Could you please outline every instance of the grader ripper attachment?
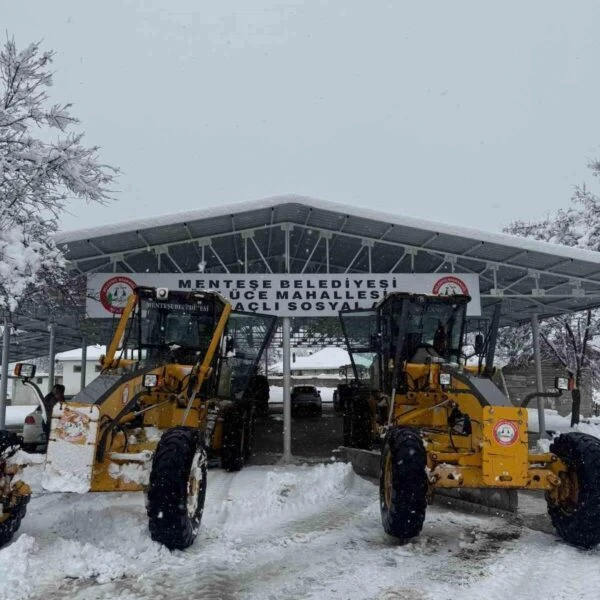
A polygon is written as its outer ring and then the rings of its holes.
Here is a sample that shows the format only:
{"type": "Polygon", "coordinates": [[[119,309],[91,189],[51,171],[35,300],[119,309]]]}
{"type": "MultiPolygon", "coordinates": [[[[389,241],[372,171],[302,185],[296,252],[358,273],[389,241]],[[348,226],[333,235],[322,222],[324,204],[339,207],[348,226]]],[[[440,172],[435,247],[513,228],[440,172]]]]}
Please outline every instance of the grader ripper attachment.
{"type": "MultiPolygon", "coordinates": [[[[151,538],[171,548],[185,548],[193,543],[201,520],[206,490],[207,460],[220,458],[221,466],[228,470],[239,470],[250,453],[254,414],[254,401],[244,392],[274,326],[274,317],[232,311],[229,303],[216,293],[171,291],[164,288],[140,287],[130,296],[103,361],[101,375],[72,399],[54,407],[42,485],[50,491],[145,491],[151,538]]],[[[14,437],[4,436],[0,441],[0,489],[2,508],[0,519],[0,543],[9,542],[24,514],[30,490],[15,478],[17,467],[7,459],[19,447],[14,437]]],[[[32,368],[19,371],[32,377],[32,368]]]]}
{"type": "Polygon", "coordinates": [[[589,548],[600,542],[600,439],[579,433],[568,433],[555,438],[548,453],[532,454],[528,446],[528,414],[526,408],[513,406],[491,380],[492,368],[466,366],[463,343],[465,335],[465,314],[469,296],[432,296],[398,293],[387,296],[373,311],[353,311],[339,313],[354,367],[367,361],[371,365],[369,383],[358,387],[346,404],[344,437],[347,445],[366,450],[380,448],[380,502],[383,527],[388,534],[403,540],[418,535],[422,529],[427,505],[437,489],[476,490],[545,490],[549,516],[559,535],[569,543],[589,548]]]}

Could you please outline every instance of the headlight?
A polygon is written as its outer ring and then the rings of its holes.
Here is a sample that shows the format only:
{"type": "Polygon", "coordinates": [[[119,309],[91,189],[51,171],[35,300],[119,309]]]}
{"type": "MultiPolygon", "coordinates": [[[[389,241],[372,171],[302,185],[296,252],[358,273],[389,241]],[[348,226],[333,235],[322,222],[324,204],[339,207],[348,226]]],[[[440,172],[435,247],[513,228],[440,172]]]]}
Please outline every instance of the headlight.
{"type": "Polygon", "coordinates": [[[447,373],[440,373],[440,377],[439,379],[440,385],[444,386],[448,386],[451,385],[451,374],[447,373]]]}
{"type": "Polygon", "coordinates": [[[158,384],[158,375],[156,374],[145,374],[143,378],[143,386],[147,388],[152,388],[157,386],[158,384]]]}

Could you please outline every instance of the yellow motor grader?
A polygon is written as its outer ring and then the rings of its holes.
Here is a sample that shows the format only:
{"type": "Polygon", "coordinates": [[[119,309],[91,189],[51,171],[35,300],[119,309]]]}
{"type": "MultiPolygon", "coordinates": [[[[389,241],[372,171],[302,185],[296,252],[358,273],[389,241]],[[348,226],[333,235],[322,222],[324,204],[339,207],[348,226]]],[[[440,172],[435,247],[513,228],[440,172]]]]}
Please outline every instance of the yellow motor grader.
{"type": "Polygon", "coordinates": [[[418,535],[422,529],[427,505],[436,490],[452,488],[487,490],[544,490],[551,520],[559,535],[568,543],[583,547],[592,547],[600,542],[600,439],[576,432],[563,434],[554,439],[547,453],[530,453],[528,442],[528,412],[524,406],[513,406],[491,380],[492,369],[466,366],[464,348],[467,296],[435,296],[401,293],[389,294],[373,311],[352,311],[339,313],[353,363],[360,357],[371,361],[370,391],[360,390],[348,401],[349,445],[365,449],[380,446],[380,506],[384,531],[397,538],[407,539],[418,535]]]}
{"type": "MultiPolygon", "coordinates": [[[[220,458],[222,467],[231,471],[240,469],[249,453],[253,426],[253,400],[244,392],[274,326],[275,317],[232,311],[231,305],[215,292],[171,291],[165,288],[138,287],[128,299],[102,363],[101,375],[70,400],[56,405],[53,410],[42,484],[49,491],[95,492],[106,491],[145,491],[151,538],[170,548],[184,549],[193,543],[201,520],[205,500],[207,462],[211,457],[220,458]]],[[[0,546],[11,539],[24,515],[31,490],[15,476],[20,467],[11,457],[19,447],[17,437],[9,432],[0,432],[0,546]]],[[[35,373],[34,365],[19,364],[16,370],[19,377],[29,380],[35,373]]]]}

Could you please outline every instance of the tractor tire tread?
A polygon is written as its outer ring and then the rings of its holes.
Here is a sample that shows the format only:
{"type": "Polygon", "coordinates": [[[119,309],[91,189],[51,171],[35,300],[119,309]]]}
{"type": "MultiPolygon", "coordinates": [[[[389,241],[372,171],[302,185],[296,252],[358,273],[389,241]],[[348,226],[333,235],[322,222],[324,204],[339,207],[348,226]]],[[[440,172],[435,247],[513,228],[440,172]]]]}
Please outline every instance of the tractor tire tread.
{"type": "Polygon", "coordinates": [[[425,517],[427,503],[428,487],[426,468],[427,461],[425,448],[418,432],[412,428],[398,427],[388,431],[383,446],[381,457],[380,492],[380,499],[382,523],[386,533],[402,540],[409,539],[416,536],[421,532],[425,517]],[[391,453],[392,467],[393,471],[392,478],[391,504],[388,508],[385,501],[384,472],[387,452],[391,453]]]}
{"type": "Polygon", "coordinates": [[[28,498],[20,505],[13,509],[7,519],[6,519],[0,523],[0,548],[1,548],[10,542],[19,528],[22,520],[25,516],[26,512],[26,505],[30,497],[26,497],[28,498]]]}
{"type": "Polygon", "coordinates": [[[229,472],[234,472],[239,471],[243,468],[245,460],[244,441],[244,420],[242,415],[227,415],[223,423],[223,433],[221,453],[221,465],[223,469],[229,472]]]}
{"type": "Polygon", "coordinates": [[[193,518],[187,514],[187,485],[193,458],[201,444],[199,432],[195,429],[187,427],[176,427],[165,432],[160,440],[153,459],[147,496],[147,510],[151,538],[171,549],[184,549],[191,545],[195,539],[202,515],[206,491],[206,461],[203,468],[203,478],[198,499],[198,510],[193,518]]]}
{"type": "Polygon", "coordinates": [[[576,469],[579,488],[577,505],[575,509],[567,512],[563,508],[552,501],[551,497],[547,494],[548,512],[553,525],[558,533],[567,543],[584,548],[590,548],[600,543],[600,439],[589,435],[577,432],[571,432],[557,437],[550,446],[550,451],[561,459],[568,467],[576,469]]]}

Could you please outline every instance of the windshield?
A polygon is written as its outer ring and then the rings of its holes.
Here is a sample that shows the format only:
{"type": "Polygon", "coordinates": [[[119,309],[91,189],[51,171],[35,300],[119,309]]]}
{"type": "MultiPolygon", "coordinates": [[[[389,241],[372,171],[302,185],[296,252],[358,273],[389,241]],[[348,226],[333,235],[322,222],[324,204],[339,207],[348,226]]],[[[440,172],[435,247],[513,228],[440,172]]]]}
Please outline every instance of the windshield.
{"type": "Polygon", "coordinates": [[[466,307],[466,303],[449,301],[445,298],[435,299],[420,297],[410,299],[408,308],[407,331],[406,329],[407,342],[406,355],[410,360],[420,347],[449,360],[457,362],[460,354],[461,345],[466,307]]]}
{"type": "Polygon", "coordinates": [[[355,381],[375,386],[373,379],[373,364],[376,358],[376,346],[378,338],[377,331],[377,313],[372,310],[355,310],[357,311],[339,312],[347,347],[352,363],[344,368],[342,375],[346,380],[353,375],[355,381]]]}
{"type": "Polygon", "coordinates": [[[272,333],[276,317],[256,313],[232,312],[228,321],[224,338],[223,353],[219,376],[218,389],[217,395],[221,398],[236,400],[241,400],[252,378],[256,373],[257,364],[272,333]]]}
{"type": "Polygon", "coordinates": [[[180,309],[175,312],[153,308],[148,311],[148,326],[142,341],[143,345],[149,346],[178,345],[198,349],[204,349],[208,344],[212,336],[214,321],[212,316],[205,313],[196,313],[192,307],[180,309]]]}
{"type": "Polygon", "coordinates": [[[212,339],[215,329],[223,310],[224,304],[218,297],[207,294],[193,294],[182,292],[170,292],[168,299],[162,300],[155,299],[153,290],[148,292],[141,290],[135,316],[131,319],[126,336],[125,346],[120,348],[124,357],[137,359],[142,362],[153,363],[167,359],[182,364],[192,364],[201,360],[205,354],[212,339]]]}

